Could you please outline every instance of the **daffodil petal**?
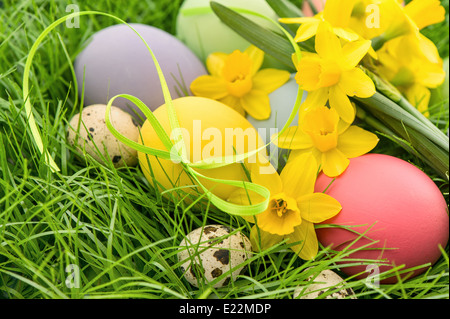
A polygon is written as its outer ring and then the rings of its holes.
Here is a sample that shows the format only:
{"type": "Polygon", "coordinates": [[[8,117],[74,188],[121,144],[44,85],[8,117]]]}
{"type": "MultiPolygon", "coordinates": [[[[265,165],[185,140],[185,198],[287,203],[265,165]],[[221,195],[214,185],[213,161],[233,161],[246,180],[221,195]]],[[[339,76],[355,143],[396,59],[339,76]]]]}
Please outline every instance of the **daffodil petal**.
{"type": "Polygon", "coordinates": [[[337,130],[338,134],[339,135],[340,135],[344,132],[350,127],[352,123],[349,123],[342,120],[340,120],[338,124],[337,130]]]}
{"type": "Polygon", "coordinates": [[[263,91],[259,90],[252,90],[240,99],[241,104],[245,111],[251,116],[257,120],[264,120],[269,118],[271,113],[270,102],[270,98],[269,100],[268,94],[263,91]]]}
{"type": "Polygon", "coordinates": [[[413,0],[407,4],[404,8],[405,13],[412,19],[419,29],[421,29],[425,27],[445,20],[445,8],[441,4],[439,0],[430,0],[426,1],[422,0],[413,0]]]}
{"type": "Polygon", "coordinates": [[[315,20],[315,21],[302,24],[297,30],[296,35],[294,39],[297,42],[302,42],[307,40],[311,38],[317,33],[318,27],[320,23],[320,20],[315,20]]]}
{"type": "Polygon", "coordinates": [[[260,68],[263,62],[264,58],[264,51],[253,45],[250,45],[244,52],[249,56],[252,62],[252,69],[251,74],[253,75],[257,73],[260,68]]]}
{"type": "Polygon", "coordinates": [[[440,57],[439,52],[434,42],[429,39],[422,34],[418,33],[414,35],[411,35],[415,37],[418,42],[420,52],[424,54],[428,60],[432,63],[440,64],[442,62],[440,57]]]}
{"type": "Polygon", "coordinates": [[[334,177],[338,176],[344,172],[348,166],[350,162],[348,158],[340,151],[336,148],[322,154],[322,169],[325,175],[330,177],[334,177]]]}
{"type": "Polygon", "coordinates": [[[227,96],[221,99],[219,99],[219,101],[226,105],[235,110],[243,116],[245,117],[245,111],[241,105],[240,103],[240,99],[230,95],[227,96]]]}
{"type": "Polygon", "coordinates": [[[303,220],[306,220],[313,223],[320,223],[333,217],[341,211],[342,207],[340,203],[335,199],[327,194],[321,193],[313,193],[311,194],[305,195],[297,199],[297,204],[300,210],[301,215],[303,220]]]}
{"type": "Polygon", "coordinates": [[[349,42],[344,45],[342,49],[343,56],[343,63],[342,67],[347,70],[353,69],[362,59],[368,52],[371,47],[371,40],[358,40],[356,41],[349,42]]]}
{"type": "Polygon", "coordinates": [[[409,102],[414,106],[421,112],[426,116],[429,116],[428,108],[431,95],[431,91],[422,85],[418,84],[414,84],[405,91],[405,95],[409,102]]]}
{"type": "Polygon", "coordinates": [[[314,227],[314,224],[304,219],[301,224],[294,228],[294,232],[286,237],[288,237],[288,243],[298,243],[290,247],[301,259],[308,260],[314,259],[317,254],[318,250],[318,242],[316,234],[314,227]]]}
{"type": "Polygon", "coordinates": [[[435,88],[442,84],[445,80],[445,72],[441,64],[424,63],[419,71],[417,75],[417,83],[430,88],[435,88]]]}
{"type": "Polygon", "coordinates": [[[329,89],[329,101],[330,107],[335,109],[338,113],[341,119],[349,123],[352,123],[354,119],[356,114],[354,106],[351,103],[348,97],[340,87],[340,85],[335,85],[329,89]]]}
{"type": "MultiPolygon", "coordinates": [[[[300,59],[304,57],[309,57],[318,58],[319,56],[315,53],[310,52],[306,51],[301,51],[301,55],[300,59]]],[[[296,69],[298,70],[298,65],[299,59],[296,53],[293,53],[291,56],[292,61],[296,69]]]]}
{"type": "Polygon", "coordinates": [[[190,87],[191,91],[194,95],[208,98],[217,100],[223,98],[228,95],[225,83],[221,78],[213,76],[207,75],[203,75],[198,77],[192,81],[190,87]]]}
{"type": "Polygon", "coordinates": [[[288,128],[287,127],[286,131],[281,134],[274,140],[274,144],[281,148],[286,149],[304,149],[312,147],[313,143],[309,135],[305,133],[297,126],[292,126],[288,128]]]}
{"type": "Polygon", "coordinates": [[[319,21],[318,18],[314,17],[296,17],[294,18],[280,18],[277,20],[281,23],[288,24],[296,24],[311,23],[315,23],[319,21]]]}
{"type": "Polygon", "coordinates": [[[378,143],[379,139],[376,135],[357,126],[352,125],[343,133],[339,136],[337,148],[348,158],[352,158],[360,156],[365,154],[372,150],[378,143]]]}
{"type": "Polygon", "coordinates": [[[271,164],[270,162],[266,161],[266,163],[257,165],[251,165],[251,178],[252,182],[260,185],[265,187],[273,194],[277,194],[282,192],[283,188],[282,180],[276,170],[271,164]]]}
{"type": "Polygon", "coordinates": [[[256,226],[253,226],[250,233],[250,242],[251,240],[252,248],[256,251],[263,251],[279,243],[283,240],[283,236],[271,234],[260,229],[256,226]]]}
{"type": "Polygon", "coordinates": [[[236,204],[243,205],[253,205],[261,202],[264,201],[264,198],[256,193],[242,188],[238,188],[238,189],[231,193],[227,200],[228,201],[236,204]]]}
{"type": "Polygon", "coordinates": [[[361,69],[357,68],[352,69],[342,73],[340,81],[338,85],[346,95],[351,96],[355,96],[363,98],[367,98],[372,96],[377,91],[373,82],[361,69]]]}
{"type": "MultiPolygon", "coordinates": [[[[227,201],[232,203],[245,206],[246,205],[253,205],[261,202],[265,199],[263,197],[253,192],[240,188],[239,187],[236,191],[232,192],[230,196],[228,197],[227,201]]],[[[253,223],[255,223],[257,217],[252,215],[242,215],[242,218],[247,221],[253,223]]]]}
{"type": "Polygon", "coordinates": [[[359,36],[358,34],[354,32],[350,29],[346,28],[335,28],[337,27],[333,28],[333,32],[340,38],[344,39],[348,41],[354,41],[358,40],[359,36]]]}
{"type": "Polygon", "coordinates": [[[320,169],[322,161],[322,154],[317,148],[313,147],[311,148],[306,149],[302,150],[293,150],[291,151],[289,156],[288,161],[293,161],[297,158],[305,154],[309,154],[313,155],[319,168],[320,169]]]}
{"type": "Polygon", "coordinates": [[[221,76],[222,71],[227,55],[226,53],[218,52],[214,52],[216,53],[211,53],[207,58],[206,62],[206,66],[209,73],[214,76],[221,76]]]}
{"type": "Polygon", "coordinates": [[[301,124],[304,118],[304,115],[310,110],[319,107],[325,106],[329,97],[329,88],[323,88],[309,92],[308,93],[306,97],[304,102],[301,104],[299,112],[299,125],[301,124]]]}
{"type": "Polygon", "coordinates": [[[323,12],[323,16],[325,20],[335,27],[347,27],[350,21],[351,14],[356,0],[344,0],[346,1],[338,0],[328,0],[325,4],[323,12]]]}
{"type": "Polygon", "coordinates": [[[341,56],[341,49],[342,51],[341,44],[339,38],[335,35],[330,26],[327,22],[321,22],[318,28],[315,39],[315,49],[317,53],[321,58],[335,60],[337,56],[341,56]]]}
{"type": "Polygon", "coordinates": [[[270,68],[266,68],[259,71],[254,75],[253,79],[253,89],[263,91],[267,93],[271,93],[280,87],[288,81],[290,77],[290,73],[287,71],[274,69],[270,68]]]}
{"type": "Polygon", "coordinates": [[[314,156],[310,153],[306,153],[293,159],[289,158],[280,175],[282,182],[284,191],[289,197],[298,198],[307,194],[313,193],[318,170],[318,165],[314,156]]]}

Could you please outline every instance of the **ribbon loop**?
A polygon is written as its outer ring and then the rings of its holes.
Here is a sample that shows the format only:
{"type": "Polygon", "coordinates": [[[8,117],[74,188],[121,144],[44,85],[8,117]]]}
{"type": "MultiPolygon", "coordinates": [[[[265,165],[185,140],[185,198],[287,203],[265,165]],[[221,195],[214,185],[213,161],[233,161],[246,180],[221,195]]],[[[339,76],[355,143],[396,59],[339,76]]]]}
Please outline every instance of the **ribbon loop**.
{"type": "MultiPolygon", "coordinates": [[[[271,192],[266,188],[260,185],[245,181],[239,181],[216,179],[198,173],[195,169],[214,169],[245,160],[267,147],[276,137],[266,144],[255,150],[242,154],[225,157],[214,163],[205,160],[195,163],[190,163],[186,156],[186,146],[181,133],[173,135],[174,143],[170,138],[153,113],[139,98],[128,94],[120,94],[111,98],[107,104],[105,119],[107,127],[116,138],[126,145],[140,152],[177,163],[181,163],[186,172],[197,182],[213,205],[229,214],[238,215],[254,215],[262,212],[267,208],[271,192]],[[113,102],[118,97],[126,98],[135,104],[144,114],[163,144],[166,150],[155,149],[128,139],[115,129],[110,120],[110,113],[113,102]],[[198,178],[203,178],[214,182],[243,188],[257,193],[266,199],[260,203],[252,205],[239,205],[231,203],[215,195],[200,182],[198,178]]],[[[84,15],[103,15],[111,18],[130,27],[145,44],[152,58],[157,70],[168,113],[171,130],[181,130],[167,84],[159,64],[150,47],[138,32],[131,26],[123,20],[111,14],[95,11],[81,11],[69,14],[53,22],[39,36],[31,48],[25,64],[23,80],[23,97],[30,130],[35,143],[39,150],[45,157],[46,162],[53,172],[58,172],[59,168],[47,150],[45,149],[32,112],[32,107],[29,97],[29,77],[33,58],[39,46],[43,40],[55,27],[69,19],[84,15]]],[[[302,92],[299,88],[296,102],[288,120],[279,134],[285,131],[290,125],[299,109],[302,92]]],[[[301,53],[292,37],[276,22],[262,15],[246,10],[241,10],[246,13],[253,14],[270,21],[279,27],[286,35],[291,42],[300,58],[301,53]]]]}

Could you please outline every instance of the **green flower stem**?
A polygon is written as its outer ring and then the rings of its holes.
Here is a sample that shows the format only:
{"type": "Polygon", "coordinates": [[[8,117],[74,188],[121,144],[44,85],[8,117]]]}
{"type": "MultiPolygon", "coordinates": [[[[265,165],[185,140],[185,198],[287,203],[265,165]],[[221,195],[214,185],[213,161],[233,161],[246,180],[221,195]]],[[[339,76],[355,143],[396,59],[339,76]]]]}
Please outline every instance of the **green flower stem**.
{"type": "MultiPolygon", "coordinates": [[[[304,16],[303,12],[298,8],[290,2],[286,0],[266,0],[266,1],[278,16],[279,17],[287,18],[302,17],[304,16]]],[[[298,24],[282,24],[285,28],[291,32],[291,34],[295,34],[298,28],[298,24]]]]}
{"type": "Polygon", "coordinates": [[[408,142],[397,136],[395,132],[383,123],[373,116],[369,114],[359,106],[357,104],[356,109],[356,117],[363,121],[371,127],[378,133],[383,135],[398,144],[410,153],[413,153],[420,156],[414,148],[408,142]]]}
{"type": "Polygon", "coordinates": [[[382,47],[386,41],[386,40],[382,35],[371,39],[372,44],[372,48],[376,51],[382,48],[382,47]]]}
{"type": "Polygon", "coordinates": [[[395,133],[385,125],[374,117],[370,115],[362,108],[358,105],[356,107],[356,117],[361,120],[363,121],[376,130],[382,133],[389,135],[394,135],[395,133]]]}
{"type": "Polygon", "coordinates": [[[399,134],[403,134],[405,138],[408,138],[408,140],[415,151],[416,152],[410,152],[416,155],[425,163],[432,168],[443,178],[448,180],[449,168],[449,160],[448,153],[441,148],[437,146],[431,141],[425,138],[418,132],[411,128],[408,129],[401,125],[398,121],[391,119],[384,119],[399,134]]]}
{"type": "Polygon", "coordinates": [[[435,125],[427,118],[416,108],[412,105],[403,96],[394,86],[366,68],[361,66],[361,69],[371,78],[375,85],[377,90],[378,91],[395,103],[390,103],[390,107],[394,109],[399,109],[399,107],[406,111],[412,115],[426,127],[430,130],[435,134],[437,139],[441,140],[441,146],[448,150],[448,137],[435,125]]]}
{"type": "MultiPolygon", "coordinates": [[[[434,131],[437,135],[441,135],[441,137],[445,139],[446,137],[444,133],[435,125],[427,118],[415,107],[411,105],[409,101],[403,97],[402,97],[398,104],[399,105],[404,109],[415,116],[418,119],[429,128],[434,131]]],[[[448,136],[447,138],[447,146],[448,144],[448,136]]],[[[448,146],[447,149],[448,151],[448,146]]]]}
{"type": "Polygon", "coordinates": [[[357,117],[365,122],[370,126],[398,144],[408,152],[419,158],[436,172],[439,176],[448,180],[449,164],[449,153],[441,148],[412,128],[406,126],[401,122],[379,111],[373,109],[367,112],[357,105],[357,117]]]}
{"type": "Polygon", "coordinates": [[[292,54],[298,50],[299,46],[302,50],[311,51],[311,48],[307,47],[303,47],[305,43],[292,43],[289,32],[287,31],[278,24],[265,16],[249,10],[239,9],[233,10],[216,2],[212,1],[211,0],[210,5],[214,13],[218,16],[221,21],[248,41],[285,65],[291,68],[293,73],[295,70],[292,60],[292,54]],[[245,17],[240,13],[253,15],[267,20],[277,25],[284,34],[284,36],[280,34],[266,29],[245,17]]]}
{"type": "Polygon", "coordinates": [[[385,114],[402,123],[406,126],[412,128],[432,141],[437,145],[448,152],[449,150],[449,140],[447,136],[436,128],[437,129],[432,129],[430,125],[435,126],[425,118],[430,124],[426,125],[416,117],[408,112],[388,98],[378,92],[376,92],[371,98],[361,98],[355,97],[354,99],[366,106],[371,110],[375,110],[385,114]]]}

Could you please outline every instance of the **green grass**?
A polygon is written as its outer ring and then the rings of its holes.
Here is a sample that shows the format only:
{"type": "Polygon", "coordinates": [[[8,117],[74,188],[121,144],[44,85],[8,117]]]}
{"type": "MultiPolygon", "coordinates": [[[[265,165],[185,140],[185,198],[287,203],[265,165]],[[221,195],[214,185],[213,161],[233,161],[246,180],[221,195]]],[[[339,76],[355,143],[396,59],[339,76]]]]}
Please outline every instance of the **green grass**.
{"type": "MultiPolygon", "coordinates": [[[[337,263],[345,256],[322,249],[315,261],[303,261],[294,255],[284,243],[260,253],[255,253],[247,263],[249,271],[227,287],[215,289],[205,283],[196,289],[184,280],[176,257],[178,246],[185,234],[198,227],[217,223],[233,227],[248,235],[252,226],[240,218],[223,213],[201,201],[194,207],[175,199],[165,200],[144,177],[139,167],[114,168],[111,162],[102,166],[90,157],[80,160],[66,140],[66,127],[69,120],[80,108],[73,85],[73,77],[70,66],[82,48],[81,44],[96,31],[116,23],[104,17],[87,16],[80,18],[80,29],[59,27],[44,41],[34,60],[30,84],[35,116],[46,146],[62,170],[58,173],[51,173],[33,144],[27,124],[21,87],[24,65],[29,49],[46,26],[65,14],[66,1],[16,0],[1,1],[0,14],[0,298],[25,299],[52,298],[149,298],[153,299],[190,298],[291,298],[297,285],[307,285],[307,278],[314,271],[329,268],[340,272],[337,263]],[[80,270],[80,288],[72,287],[66,281],[71,273],[68,265],[76,265],[80,270]]],[[[407,299],[416,298],[447,299],[449,293],[448,246],[441,259],[423,275],[392,285],[383,285],[374,289],[368,286],[365,281],[347,277],[346,287],[351,287],[360,299],[407,299]]],[[[181,1],[166,0],[150,1],[133,0],[119,6],[116,1],[72,1],[82,9],[108,12],[128,21],[154,25],[171,33],[175,32],[174,22],[181,1]]],[[[375,151],[397,156],[410,161],[422,168],[437,182],[448,200],[448,181],[440,180],[420,162],[387,139],[383,138],[375,151]]],[[[438,105],[431,118],[444,129],[448,128],[448,108],[438,105]]],[[[439,28],[427,30],[439,42],[444,29],[448,30],[448,21],[439,28]]]]}

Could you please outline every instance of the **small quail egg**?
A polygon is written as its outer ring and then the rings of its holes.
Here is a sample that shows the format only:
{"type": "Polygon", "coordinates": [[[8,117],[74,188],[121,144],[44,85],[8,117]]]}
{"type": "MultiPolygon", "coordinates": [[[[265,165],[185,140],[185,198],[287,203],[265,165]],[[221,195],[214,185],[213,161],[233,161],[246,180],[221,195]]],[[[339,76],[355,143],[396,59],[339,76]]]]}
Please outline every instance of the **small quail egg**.
{"type": "MultiPolygon", "coordinates": [[[[313,282],[305,287],[298,287],[294,292],[294,299],[317,299],[322,294],[330,290],[335,290],[340,288],[344,286],[345,282],[341,277],[334,272],[328,269],[320,272],[317,276],[312,275],[308,278],[308,282],[309,281],[313,280],[313,282]]],[[[344,288],[326,296],[325,299],[357,299],[356,296],[351,288],[344,288]]]]}
{"type": "Polygon", "coordinates": [[[180,249],[177,256],[180,262],[184,261],[180,267],[187,281],[194,286],[198,288],[198,283],[204,279],[208,283],[225,273],[229,273],[226,277],[214,284],[214,287],[226,286],[230,280],[234,280],[238,275],[247,269],[243,266],[237,268],[230,273],[230,270],[246,261],[251,253],[251,244],[248,238],[239,232],[234,233],[230,235],[231,231],[228,227],[221,225],[208,225],[194,230],[183,239],[180,244],[180,249]]]}
{"type": "MultiPolygon", "coordinates": [[[[96,104],[85,107],[82,111],[81,116],[82,121],[80,123],[80,113],[73,116],[69,123],[68,132],[68,141],[70,145],[75,146],[80,154],[83,154],[83,150],[101,163],[104,163],[103,158],[109,155],[115,167],[121,167],[126,165],[131,166],[137,165],[137,151],[121,143],[108,129],[105,121],[106,105],[102,104],[96,104]]],[[[136,142],[138,141],[139,133],[138,125],[131,115],[117,107],[112,106],[110,116],[113,127],[126,137],[136,142]]]]}

